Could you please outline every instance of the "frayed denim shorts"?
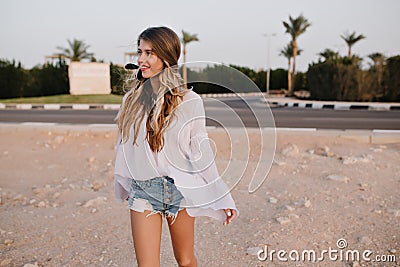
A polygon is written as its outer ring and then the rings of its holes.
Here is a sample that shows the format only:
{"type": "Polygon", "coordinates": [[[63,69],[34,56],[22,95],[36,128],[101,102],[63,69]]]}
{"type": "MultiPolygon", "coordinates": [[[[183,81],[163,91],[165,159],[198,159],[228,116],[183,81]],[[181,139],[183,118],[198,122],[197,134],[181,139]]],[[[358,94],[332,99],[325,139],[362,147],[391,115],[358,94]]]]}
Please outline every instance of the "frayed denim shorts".
{"type": "Polygon", "coordinates": [[[179,211],[183,209],[180,206],[183,196],[174,183],[174,179],[167,176],[162,176],[143,181],[136,180],[132,180],[131,189],[130,189],[128,205],[129,209],[140,212],[147,210],[152,211],[146,216],[149,216],[158,213],[165,217],[172,217],[172,224],[175,220],[179,211]]]}

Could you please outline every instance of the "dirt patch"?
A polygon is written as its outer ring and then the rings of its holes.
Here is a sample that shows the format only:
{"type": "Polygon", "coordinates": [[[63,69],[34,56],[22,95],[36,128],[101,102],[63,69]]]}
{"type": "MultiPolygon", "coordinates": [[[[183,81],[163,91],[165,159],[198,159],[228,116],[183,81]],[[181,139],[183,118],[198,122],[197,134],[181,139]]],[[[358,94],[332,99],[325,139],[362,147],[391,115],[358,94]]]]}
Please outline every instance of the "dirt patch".
{"type": "MultiPolygon", "coordinates": [[[[231,191],[241,214],[229,227],[210,218],[197,218],[196,223],[196,253],[201,266],[311,266],[310,262],[280,262],[276,255],[272,263],[269,258],[265,262],[257,260],[257,252],[267,246],[269,250],[318,250],[338,249],[336,242],[340,239],[346,239],[348,249],[373,251],[372,258],[376,255],[394,255],[399,258],[400,226],[400,147],[398,143],[379,145],[360,142],[333,135],[325,136],[280,133],[277,137],[277,151],[268,178],[256,192],[251,194],[247,193],[247,183],[251,176],[251,171],[244,172],[242,181],[231,191]]],[[[29,263],[41,266],[133,266],[135,259],[126,205],[116,203],[113,193],[113,175],[116,135],[115,131],[103,130],[94,131],[29,128],[10,128],[0,130],[0,212],[0,266],[22,266],[29,263]]],[[[220,131],[211,131],[210,136],[216,143],[218,169],[223,170],[230,162],[229,138],[220,131]]],[[[176,266],[167,228],[164,224],[162,243],[162,266],[176,266]]],[[[262,148],[256,136],[251,136],[250,143],[249,169],[257,164],[257,152],[262,148]]],[[[330,261],[327,254],[325,260],[314,264],[318,266],[357,266],[358,261],[330,261]]],[[[362,266],[396,266],[392,264],[370,263],[360,260],[362,266]]]]}

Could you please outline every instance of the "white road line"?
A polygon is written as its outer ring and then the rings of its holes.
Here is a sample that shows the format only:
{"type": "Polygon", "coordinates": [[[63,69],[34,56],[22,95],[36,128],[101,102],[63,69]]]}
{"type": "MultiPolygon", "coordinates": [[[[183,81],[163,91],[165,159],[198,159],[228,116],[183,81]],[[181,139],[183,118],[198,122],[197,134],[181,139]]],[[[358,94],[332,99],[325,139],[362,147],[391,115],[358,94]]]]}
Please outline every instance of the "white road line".
{"type": "Polygon", "coordinates": [[[22,124],[20,125],[35,126],[49,126],[62,125],[58,123],[42,122],[24,122],[19,124],[22,124]]]}
{"type": "Polygon", "coordinates": [[[371,131],[374,133],[392,133],[399,134],[400,132],[400,130],[387,130],[379,129],[375,129],[371,131]]]}
{"type": "Polygon", "coordinates": [[[309,132],[313,131],[317,131],[317,129],[315,128],[289,128],[281,127],[277,127],[276,130],[279,131],[309,131],[309,132]]]}
{"type": "Polygon", "coordinates": [[[115,124],[89,124],[86,126],[91,127],[117,127],[117,125],[115,124]]]}

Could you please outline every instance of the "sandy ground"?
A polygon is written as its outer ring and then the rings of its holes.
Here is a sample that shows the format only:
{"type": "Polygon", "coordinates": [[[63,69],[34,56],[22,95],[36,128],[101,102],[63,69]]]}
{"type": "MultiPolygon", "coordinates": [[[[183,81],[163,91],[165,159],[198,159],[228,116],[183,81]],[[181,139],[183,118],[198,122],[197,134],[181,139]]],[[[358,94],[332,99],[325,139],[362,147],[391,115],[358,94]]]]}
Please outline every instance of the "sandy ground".
{"type": "MultiPolygon", "coordinates": [[[[315,133],[279,132],[277,136],[277,147],[274,163],[267,179],[255,193],[248,193],[247,184],[252,172],[246,171],[242,181],[231,191],[241,214],[229,227],[209,218],[197,218],[196,223],[196,252],[200,266],[399,266],[400,258],[400,137],[385,140],[383,144],[362,135],[356,138],[343,137],[338,131],[315,133]],[[397,256],[397,263],[382,263],[340,258],[340,250],[344,255],[348,250],[373,251],[369,258],[374,259],[376,255],[388,258],[397,256]],[[322,250],[338,250],[337,260],[330,260],[328,254],[324,254],[324,260],[319,262],[295,261],[295,249],[301,254],[305,250],[314,250],[320,258],[322,250]],[[273,250],[285,250],[287,255],[281,254],[281,258],[288,258],[287,262],[280,261],[276,253],[264,261],[258,259],[257,252],[267,247],[269,253],[273,250]],[[338,239],[345,239],[347,247],[338,249],[338,239]]],[[[9,126],[0,128],[0,266],[135,266],[135,258],[130,230],[129,213],[125,204],[116,203],[113,193],[113,172],[116,135],[114,130],[88,130],[83,127],[26,127],[9,126]]],[[[210,136],[217,145],[217,163],[220,170],[228,163],[230,155],[226,145],[224,134],[217,130],[210,130],[210,136]]],[[[176,266],[166,224],[164,224],[161,250],[162,266],[176,266]]],[[[252,151],[248,166],[256,166],[259,146],[258,137],[250,135],[252,151]]]]}

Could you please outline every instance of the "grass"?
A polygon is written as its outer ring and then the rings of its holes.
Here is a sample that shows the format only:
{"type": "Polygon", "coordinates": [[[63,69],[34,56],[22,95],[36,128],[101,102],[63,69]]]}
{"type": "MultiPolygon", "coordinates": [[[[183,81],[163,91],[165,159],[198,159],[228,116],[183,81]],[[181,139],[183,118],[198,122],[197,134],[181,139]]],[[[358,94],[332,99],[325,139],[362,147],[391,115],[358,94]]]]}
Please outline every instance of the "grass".
{"type": "Polygon", "coordinates": [[[27,104],[120,104],[122,100],[122,96],[118,95],[109,94],[95,95],[75,95],[64,94],[60,95],[49,96],[37,97],[16,98],[8,99],[0,99],[0,103],[4,103],[11,104],[11,103],[20,104],[26,103],[27,104]]]}

